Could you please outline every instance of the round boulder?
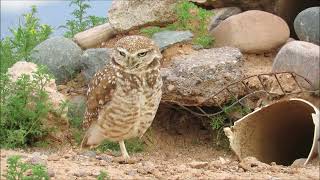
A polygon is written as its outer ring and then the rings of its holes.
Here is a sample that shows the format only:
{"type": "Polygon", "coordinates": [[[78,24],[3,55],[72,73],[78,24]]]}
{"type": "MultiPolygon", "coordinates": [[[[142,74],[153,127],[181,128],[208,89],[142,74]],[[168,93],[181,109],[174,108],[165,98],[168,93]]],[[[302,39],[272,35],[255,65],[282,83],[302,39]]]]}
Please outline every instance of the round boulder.
{"type": "Polygon", "coordinates": [[[305,41],[311,42],[319,45],[320,43],[320,7],[311,7],[299,13],[295,19],[294,24],[294,28],[296,33],[300,40],[305,41]]]}
{"type": "Polygon", "coordinates": [[[53,74],[56,80],[57,84],[61,84],[65,82],[70,80],[73,76],[79,69],[80,55],[81,57],[82,52],[81,48],[75,43],[71,40],[63,37],[54,37],[49,39],[48,39],[36,46],[31,53],[31,57],[32,57],[31,61],[38,64],[46,65],[51,73],[53,74]]]}
{"type": "Polygon", "coordinates": [[[103,68],[110,60],[111,49],[103,48],[98,48],[94,49],[89,49],[85,51],[84,52],[81,57],[81,72],[84,76],[86,82],[89,83],[89,82],[96,72],[97,72],[103,68]]]}
{"type": "Polygon", "coordinates": [[[217,27],[210,31],[211,35],[215,38],[215,46],[217,47],[230,46],[239,48],[242,52],[253,53],[260,53],[267,52],[280,47],[286,42],[289,37],[290,33],[289,27],[284,20],[277,16],[267,12],[256,10],[251,10],[230,17],[220,23],[217,27]]]}
{"type": "Polygon", "coordinates": [[[289,71],[294,72],[308,79],[312,84],[315,88],[319,87],[320,71],[320,46],[308,42],[300,41],[291,41],[281,48],[274,61],[272,69],[273,72],[289,71]]]}

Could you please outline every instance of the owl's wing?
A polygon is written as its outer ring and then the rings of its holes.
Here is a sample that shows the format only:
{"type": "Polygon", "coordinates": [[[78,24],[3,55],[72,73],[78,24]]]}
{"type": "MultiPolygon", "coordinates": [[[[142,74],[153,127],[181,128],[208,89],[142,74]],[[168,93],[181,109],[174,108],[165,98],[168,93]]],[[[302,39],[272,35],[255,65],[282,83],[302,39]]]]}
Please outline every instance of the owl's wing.
{"type": "Polygon", "coordinates": [[[83,126],[83,128],[88,128],[92,122],[96,121],[98,117],[99,112],[102,107],[111,100],[114,91],[116,87],[115,80],[115,73],[113,68],[109,65],[108,64],[105,68],[95,74],[88,86],[87,97],[87,105],[84,117],[83,126]]]}

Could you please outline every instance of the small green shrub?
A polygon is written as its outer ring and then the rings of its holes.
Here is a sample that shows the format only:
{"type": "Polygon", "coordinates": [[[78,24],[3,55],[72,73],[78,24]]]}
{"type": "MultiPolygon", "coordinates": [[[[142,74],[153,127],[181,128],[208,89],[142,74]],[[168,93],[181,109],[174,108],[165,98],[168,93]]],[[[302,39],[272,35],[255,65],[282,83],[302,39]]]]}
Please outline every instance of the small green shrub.
{"type": "Polygon", "coordinates": [[[140,34],[141,33],[149,37],[152,37],[153,35],[153,34],[157,33],[161,31],[162,31],[164,30],[157,26],[150,26],[152,27],[147,27],[140,30],[140,34]]]}
{"type": "Polygon", "coordinates": [[[199,36],[194,39],[194,43],[200,45],[204,47],[209,47],[213,44],[213,40],[215,40],[210,36],[206,35],[203,35],[199,36]]]}
{"type": "Polygon", "coordinates": [[[87,9],[91,8],[90,7],[90,5],[84,2],[87,0],[71,0],[69,6],[75,6],[75,7],[74,11],[70,14],[72,14],[73,18],[72,20],[67,20],[67,23],[64,25],[59,27],[61,27],[67,29],[67,30],[64,35],[66,37],[70,38],[74,37],[74,35],[78,33],[86,30],[92,27],[105,23],[107,20],[106,18],[94,16],[86,16],[87,12],[87,9]]]}
{"type": "Polygon", "coordinates": [[[197,6],[191,2],[185,0],[178,3],[177,4],[175,8],[175,12],[177,16],[177,21],[173,24],[168,26],[167,29],[174,30],[189,30],[193,32],[195,36],[194,39],[194,44],[198,44],[201,45],[206,48],[211,46],[213,42],[213,38],[209,35],[207,30],[207,26],[209,19],[213,14],[213,12],[204,9],[197,6]]]}
{"type": "Polygon", "coordinates": [[[211,118],[210,124],[212,129],[215,130],[220,130],[223,126],[224,128],[225,121],[227,118],[226,116],[222,114],[222,115],[220,114],[218,115],[214,116],[216,117],[211,118]]]}
{"type": "MultiPolygon", "coordinates": [[[[135,153],[142,152],[144,149],[144,143],[138,138],[132,138],[134,139],[126,140],[125,142],[126,148],[129,153],[135,153]]],[[[103,152],[108,151],[106,150],[116,151],[120,151],[120,147],[118,142],[114,142],[108,141],[107,140],[97,148],[98,151],[103,152]]]]}
{"type": "Polygon", "coordinates": [[[110,178],[107,172],[102,170],[101,170],[99,175],[97,176],[97,180],[109,180],[110,178]]]}
{"type": "Polygon", "coordinates": [[[32,79],[27,75],[23,75],[15,82],[11,81],[6,74],[1,74],[1,78],[0,82],[1,88],[0,113],[1,117],[0,128],[0,147],[11,148],[20,147],[24,147],[27,145],[31,145],[39,139],[47,134],[47,129],[42,126],[42,121],[48,114],[52,107],[48,99],[48,95],[44,88],[49,81],[51,76],[46,73],[47,72],[46,68],[40,66],[37,72],[33,73],[33,78],[32,79]]]}
{"type": "Polygon", "coordinates": [[[7,159],[8,168],[7,174],[6,176],[7,180],[49,180],[49,176],[45,167],[42,165],[36,164],[38,165],[34,165],[27,163],[25,163],[21,162],[21,157],[19,156],[12,156],[7,159]],[[28,175],[26,174],[28,171],[28,175]]]}
{"type": "Polygon", "coordinates": [[[10,28],[11,35],[1,40],[0,41],[0,45],[1,73],[5,73],[9,67],[10,67],[16,62],[22,60],[30,61],[30,54],[33,48],[45,40],[51,35],[52,31],[51,25],[44,24],[40,24],[40,20],[37,16],[36,18],[37,8],[34,6],[31,7],[31,12],[23,14],[23,20],[18,22],[20,23],[16,29],[10,28]]]}

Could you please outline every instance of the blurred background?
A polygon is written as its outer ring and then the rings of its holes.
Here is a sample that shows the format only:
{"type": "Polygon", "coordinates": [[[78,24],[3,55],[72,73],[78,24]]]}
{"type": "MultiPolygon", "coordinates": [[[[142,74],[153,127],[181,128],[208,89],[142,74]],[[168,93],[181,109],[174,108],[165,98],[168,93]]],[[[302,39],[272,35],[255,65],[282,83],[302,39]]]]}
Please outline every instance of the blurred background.
{"type": "MultiPolygon", "coordinates": [[[[16,27],[21,19],[21,14],[23,14],[30,11],[32,5],[36,5],[38,10],[37,16],[41,18],[40,19],[42,24],[47,24],[51,25],[54,29],[53,35],[62,35],[65,29],[57,27],[65,24],[67,19],[72,19],[71,13],[74,8],[69,6],[70,2],[66,0],[62,1],[62,0],[58,1],[52,0],[1,0],[1,39],[10,34],[9,28],[13,28],[16,27]]],[[[112,0],[100,0],[92,1],[92,0],[87,3],[92,7],[87,11],[89,15],[93,15],[101,17],[107,17],[107,12],[110,7],[112,0]]]]}

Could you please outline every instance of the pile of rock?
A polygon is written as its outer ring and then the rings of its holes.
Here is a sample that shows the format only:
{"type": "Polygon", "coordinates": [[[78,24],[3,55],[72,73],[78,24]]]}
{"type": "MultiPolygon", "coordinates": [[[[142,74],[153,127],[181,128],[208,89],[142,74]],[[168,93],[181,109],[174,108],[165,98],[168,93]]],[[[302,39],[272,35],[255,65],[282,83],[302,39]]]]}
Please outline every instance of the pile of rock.
{"type": "MultiPolygon", "coordinates": [[[[215,14],[211,19],[208,30],[215,40],[213,48],[209,49],[199,50],[191,54],[173,58],[171,66],[161,69],[164,81],[164,100],[172,99],[186,104],[191,104],[206,101],[209,96],[231,82],[243,77],[241,69],[242,63],[242,53],[264,53],[280,49],[273,65],[273,71],[293,71],[309,79],[315,86],[319,86],[319,45],[319,20],[319,12],[319,7],[309,8],[299,14],[295,21],[295,29],[301,41],[295,41],[286,44],[290,35],[289,27],[283,19],[271,13],[259,10],[242,11],[241,9],[251,9],[257,6],[266,5],[265,1],[241,1],[240,7],[224,7],[232,1],[219,1],[193,0],[198,3],[225,8],[213,9],[215,14]],[[309,41],[316,44],[308,43],[302,41],[309,41]]],[[[82,72],[87,83],[98,70],[105,66],[110,60],[112,49],[98,48],[83,50],[84,46],[75,39],[77,43],[63,37],[54,37],[43,42],[34,49],[31,56],[34,63],[46,65],[55,77],[57,84],[62,84],[72,79],[76,73],[82,72]]],[[[109,33],[108,38],[117,33],[124,33],[142,27],[152,25],[164,25],[175,21],[174,5],[178,2],[174,0],[158,0],[154,1],[140,0],[130,1],[113,1],[111,8],[108,15],[109,21],[103,33],[109,33]]],[[[191,41],[193,34],[189,31],[165,31],[154,34],[152,38],[159,46],[162,51],[175,44],[191,41]]],[[[267,7],[258,9],[270,9],[267,7]]],[[[207,102],[210,106],[213,102],[207,102]]]]}

